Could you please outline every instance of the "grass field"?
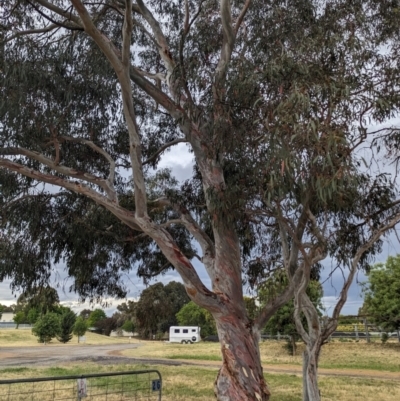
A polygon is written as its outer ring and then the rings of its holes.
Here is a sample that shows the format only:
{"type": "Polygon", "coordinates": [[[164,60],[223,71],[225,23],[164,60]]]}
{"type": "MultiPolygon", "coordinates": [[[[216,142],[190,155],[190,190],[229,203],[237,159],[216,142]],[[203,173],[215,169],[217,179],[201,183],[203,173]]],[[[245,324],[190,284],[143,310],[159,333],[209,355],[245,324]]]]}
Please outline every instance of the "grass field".
{"type": "MultiPolygon", "coordinates": [[[[219,363],[213,362],[216,367],[190,366],[120,365],[102,366],[93,363],[83,362],[48,368],[11,368],[0,370],[0,379],[68,375],[141,369],[158,369],[163,377],[163,401],[204,401],[213,399],[213,386],[219,363]]],[[[400,343],[391,343],[383,345],[379,343],[332,342],[323,347],[320,364],[321,368],[334,369],[355,369],[368,370],[368,375],[375,371],[400,372],[400,343]]],[[[365,378],[337,377],[328,377],[320,376],[320,387],[324,401],[351,401],[355,400],[370,401],[398,401],[400,397],[400,381],[365,378]]],[[[161,358],[200,361],[220,361],[219,343],[199,343],[190,345],[172,344],[160,342],[141,341],[141,347],[122,351],[123,355],[141,358],[161,358]]],[[[301,379],[299,375],[285,374],[267,374],[266,378],[273,395],[270,401],[301,401],[301,379]]],[[[280,365],[300,367],[302,346],[300,343],[297,356],[289,356],[284,346],[284,342],[267,341],[260,344],[261,357],[264,365],[280,365]]],[[[0,330],[0,346],[35,346],[40,345],[29,330],[0,330]]],[[[113,338],[87,333],[87,344],[108,344],[129,342],[124,338],[113,338]]],[[[78,343],[75,337],[71,343],[63,345],[53,339],[52,346],[67,346],[78,343]]]]}
{"type": "MultiPolygon", "coordinates": [[[[393,372],[400,372],[400,343],[388,343],[384,345],[379,343],[351,342],[332,342],[323,346],[320,362],[320,368],[343,369],[360,369],[375,370],[393,372]]],[[[145,357],[190,360],[218,361],[221,360],[220,351],[220,347],[218,343],[198,343],[190,345],[173,344],[158,342],[143,342],[143,346],[136,349],[127,350],[123,352],[124,355],[134,357],[145,357]]],[[[285,348],[284,342],[272,341],[267,341],[260,344],[261,357],[263,364],[274,364],[301,365],[303,345],[299,343],[297,355],[293,356],[289,355],[285,348]]]]}
{"type": "MultiPolygon", "coordinates": [[[[217,372],[217,368],[208,368],[188,366],[182,367],[170,366],[122,365],[100,366],[96,364],[84,363],[77,365],[68,365],[61,368],[54,368],[36,369],[22,368],[6,369],[1,371],[1,379],[12,378],[69,375],[79,375],[87,373],[92,373],[147,369],[157,369],[161,372],[163,380],[163,401],[207,401],[213,399],[213,385],[217,372]]],[[[352,401],[356,400],[363,401],[398,401],[400,396],[400,382],[381,380],[342,378],[335,377],[331,378],[321,377],[320,384],[323,401],[352,401]]],[[[267,374],[266,378],[273,395],[270,401],[301,401],[301,378],[294,375],[275,375],[267,374]]]]}
{"type": "MultiPolygon", "coordinates": [[[[0,332],[0,346],[6,347],[7,346],[11,347],[18,346],[44,346],[37,341],[37,337],[32,334],[30,329],[2,329],[0,332]]],[[[129,340],[129,338],[117,337],[108,337],[88,332],[85,334],[86,342],[81,344],[82,346],[86,345],[97,345],[110,344],[134,342],[138,342],[138,340],[129,340]]],[[[60,343],[57,339],[54,339],[47,345],[52,346],[62,346],[77,345],[78,341],[75,335],[69,343],[65,344],[60,343]]]]}

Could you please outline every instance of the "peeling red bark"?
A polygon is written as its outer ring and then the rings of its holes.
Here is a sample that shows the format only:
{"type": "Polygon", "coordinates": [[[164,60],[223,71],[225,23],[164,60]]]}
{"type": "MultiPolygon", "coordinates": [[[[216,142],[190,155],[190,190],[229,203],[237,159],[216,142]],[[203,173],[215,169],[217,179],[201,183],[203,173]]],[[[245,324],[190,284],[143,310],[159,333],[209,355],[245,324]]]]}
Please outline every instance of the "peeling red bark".
{"type": "Polygon", "coordinates": [[[247,324],[246,320],[236,315],[236,311],[232,310],[230,314],[222,317],[215,317],[220,341],[223,360],[223,364],[220,370],[214,386],[216,398],[220,401],[268,401],[270,397],[270,393],[266,382],[263,375],[263,370],[261,365],[259,347],[259,333],[253,331],[253,326],[247,324]]]}

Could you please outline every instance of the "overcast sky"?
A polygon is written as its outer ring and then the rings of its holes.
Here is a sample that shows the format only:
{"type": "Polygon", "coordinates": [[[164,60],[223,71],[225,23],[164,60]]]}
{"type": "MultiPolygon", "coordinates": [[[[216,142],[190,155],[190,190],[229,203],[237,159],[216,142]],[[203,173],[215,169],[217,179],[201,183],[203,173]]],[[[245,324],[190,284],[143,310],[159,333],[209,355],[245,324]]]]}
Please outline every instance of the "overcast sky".
{"type": "MultiPolygon", "coordinates": [[[[193,162],[192,164],[193,155],[189,153],[185,144],[179,144],[171,151],[165,153],[160,163],[160,167],[167,167],[171,168],[176,178],[181,181],[190,177],[192,172],[193,162]]],[[[332,312],[334,306],[343,284],[343,275],[341,271],[336,271],[332,273],[332,267],[330,261],[325,261],[322,277],[324,292],[323,304],[328,315],[332,312]]],[[[360,283],[365,282],[366,278],[360,271],[349,291],[348,300],[343,309],[342,314],[347,314],[356,315],[363,302],[360,283]]],[[[137,299],[142,291],[145,287],[142,282],[136,275],[133,269],[125,278],[125,283],[129,291],[127,299],[137,299]]],[[[60,299],[62,304],[69,306],[77,312],[85,308],[90,308],[99,307],[98,305],[80,304],[78,303],[76,294],[65,292],[61,289],[58,289],[60,299]]],[[[389,255],[397,255],[399,247],[396,237],[394,235],[384,244],[383,251],[376,260],[376,262],[384,262],[389,255]]],[[[13,295],[9,287],[10,281],[5,281],[0,284],[0,304],[9,305],[16,302],[16,298],[18,294],[13,295]]],[[[201,263],[194,259],[193,263],[197,270],[200,277],[209,289],[211,286],[210,279],[201,263]]],[[[178,274],[174,272],[170,272],[162,276],[159,276],[155,282],[159,281],[165,284],[173,280],[182,282],[178,274]]],[[[110,306],[104,308],[109,316],[114,312],[118,304],[127,300],[117,300],[109,299],[110,306]]],[[[55,267],[59,273],[59,277],[64,278],[63,267],[64,266],[60,265],[55,267]]],[[[71,285],[72,281],[67,281],[65,285],[66,290],[71,285]]]]}

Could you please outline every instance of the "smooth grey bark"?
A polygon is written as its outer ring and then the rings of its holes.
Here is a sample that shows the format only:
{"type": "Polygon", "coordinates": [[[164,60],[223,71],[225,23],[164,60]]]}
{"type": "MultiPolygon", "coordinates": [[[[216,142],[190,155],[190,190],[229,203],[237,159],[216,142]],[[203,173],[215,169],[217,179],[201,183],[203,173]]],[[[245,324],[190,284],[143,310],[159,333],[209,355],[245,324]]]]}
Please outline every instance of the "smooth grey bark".
{"type": "MultiPolygon", "coordinates": [[[[325,254],[318,252],[317,258],[312,253],[308,255],[303,251],[305,267],[294,298],[295,306],[294,316],[296,328],[306,345],[306,348],[303,355],[303,401],[320,401],[321,397],[318,385],[318,361],[322,345],[328,340],[332,333],[337,329],[340,313],[347,299],[348,291],[356,273],[360,259],[365,252],[387,231],[395,226],[400,220],[400,214],[394,214],[387,222],[373,232],[370,237],[355,253],[354,257],[351,261],[349,274],[344,283],[336,305],[331,317],[327,319],[325,327],[322,330],[317,310],[306,293],[306,290],[310,280],[310,275],[311,267],[316,260],[322,260],[325,254]],[[307,331],[303,326],[300,316],[301,311],[305,315],[307,322],[307,331]]],[[[316,237],[320,239],[320,245],[324,247],[324,239],[321,234],[314,225],[314,230],[316,237]]],[[[294,276],[289,276],[290,281],[297,281],[294,276]]],[[[311,215],[311,222],[315,221],[311,215]]]]}

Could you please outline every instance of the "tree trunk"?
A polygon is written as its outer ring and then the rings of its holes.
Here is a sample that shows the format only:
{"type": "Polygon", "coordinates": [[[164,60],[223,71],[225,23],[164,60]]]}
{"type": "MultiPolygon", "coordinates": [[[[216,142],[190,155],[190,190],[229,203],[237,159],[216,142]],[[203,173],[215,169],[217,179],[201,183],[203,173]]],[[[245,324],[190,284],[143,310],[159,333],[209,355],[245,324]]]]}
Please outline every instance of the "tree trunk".
{"type": "Polygon", "coordinates": [[[313,344],[307,344],[306,348],[303,354],[303,401],[321,401],[320,392],[318,386],[318,363],[319,355],[321,347],[321,343],[318,341],[313,344]]]}
{"type": "Polygon", "coordinates": [[[254,333],[250,324],[250,326],[232,314],[230,316],[216,317],[217,328],[220,341],[223,360],[223,365],[219,372],[215,383],[214,390],[218,401],[268,401],[270,397],[270,393],[263,375],[263,370],[261,365],[259,347],[259,333],[254,333]]]}
{"type": "Polygon", "coordinates": [[[296,340],[294,335],[291,336],[292,350],[292,356],[296,356],[296,340]]]}

